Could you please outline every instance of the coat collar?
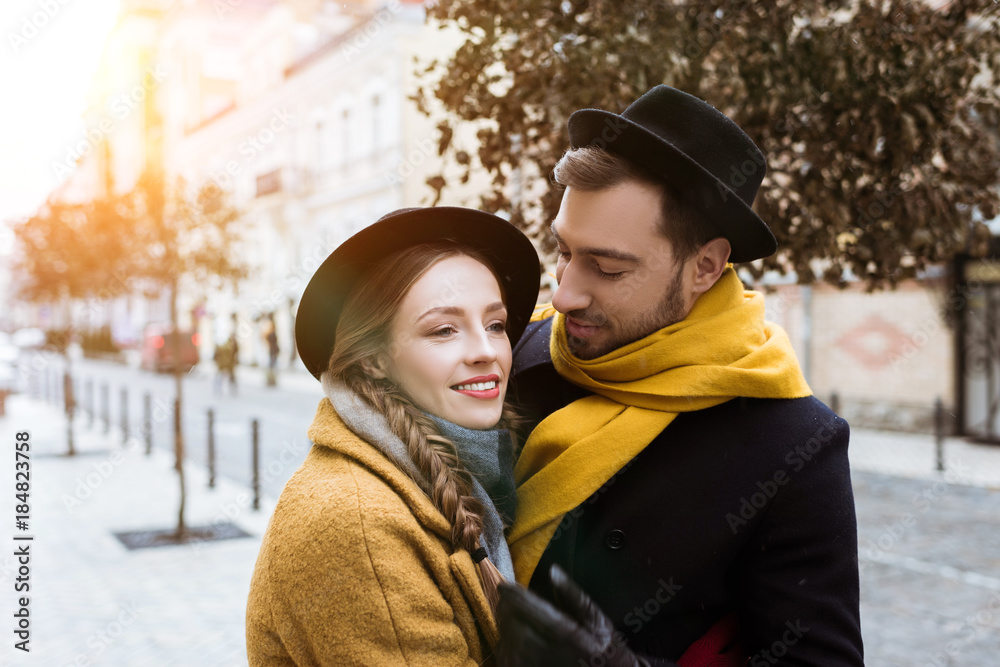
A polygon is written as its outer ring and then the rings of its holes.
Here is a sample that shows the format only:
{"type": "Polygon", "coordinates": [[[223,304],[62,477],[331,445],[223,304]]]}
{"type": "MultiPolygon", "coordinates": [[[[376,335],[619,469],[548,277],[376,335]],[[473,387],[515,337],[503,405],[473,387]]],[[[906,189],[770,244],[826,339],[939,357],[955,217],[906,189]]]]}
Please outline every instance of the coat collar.
{"type": "Polygon", "coordinates": [[[513,359],[511,376],[515,377],[522,372],[541,365],[552,364],[550,352],[550,341],[552,325],[554,318],[547,319],[530,323],[513,351],[513,359]]]}
{"type": "Polygon", "coordinates": [[[308,436],[314,445],[328,448],[364,466],[390,486],[404,501],[424,528],[450,543],[451,529],[449,523],[433,504],[431,500],[418,484],[407,475],[378,449],[366,442],[350,430],[336,412],[328,398],[323,398],[319,403],[315,417],[308,431],[308,436]]]}
{"type": "MultiPolygon", "coordinates": [[[[324,447],[360,464],[384,481],[409,507],[413,515],[424,529],[440,538],[445,545],[450,545],[451,526],[416,482],[398,468],[387,456],[352,432],[340,418],[328,398],[323,398],[319,403],[315,417],[308,431],[308,436],[315,446],[324,447]]],[[[490,610],[471,557],[463,548],[451,552],[449,558],[451,568],[489,646],[494,646],[498,637],[496,622],[490,610]]]]}

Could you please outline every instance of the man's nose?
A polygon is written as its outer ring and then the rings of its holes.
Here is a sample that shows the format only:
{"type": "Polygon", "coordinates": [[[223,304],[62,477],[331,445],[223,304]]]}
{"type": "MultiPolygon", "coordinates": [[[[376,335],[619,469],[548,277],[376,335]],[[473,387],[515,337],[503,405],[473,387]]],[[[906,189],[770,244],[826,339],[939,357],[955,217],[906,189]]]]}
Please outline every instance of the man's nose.
{"type": "Polygon", "coordinates": [[[565,314],[580,310],[584,310],[590,306],[592,300],[586,289],[583,277],[571,261],[561,272],[557,272],[557,280],[558,284],[552,298],[552,305],[558,311],[565,314]]]}

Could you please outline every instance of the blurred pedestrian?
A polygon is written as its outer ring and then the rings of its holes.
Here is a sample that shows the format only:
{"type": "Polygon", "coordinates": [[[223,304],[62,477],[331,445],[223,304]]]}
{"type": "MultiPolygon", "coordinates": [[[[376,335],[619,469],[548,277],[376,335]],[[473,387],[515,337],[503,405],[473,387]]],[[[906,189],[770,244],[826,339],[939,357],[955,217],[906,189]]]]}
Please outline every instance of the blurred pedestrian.
{"type": "Polygon", "coordinates": [[[276,325],[273,312],[268,314],[268,319],[265,325],[263,335],[265,341],[267,345],[269,358],[266,382],[267,386],[276,386],[277,382],[277,362],[280,351],[276,331],[276,325]]]}
{"type": "Polygon", "coordinates": [[[217,366],[217,372],[214,385],[216,395],[221,393],[223,381],[228,383],[231,395],[237,395],[237,384],[235,370],[238,360],[238,345],[235,334],[233,332],[224,343],[216,346],[213,358],[217,366]]]}

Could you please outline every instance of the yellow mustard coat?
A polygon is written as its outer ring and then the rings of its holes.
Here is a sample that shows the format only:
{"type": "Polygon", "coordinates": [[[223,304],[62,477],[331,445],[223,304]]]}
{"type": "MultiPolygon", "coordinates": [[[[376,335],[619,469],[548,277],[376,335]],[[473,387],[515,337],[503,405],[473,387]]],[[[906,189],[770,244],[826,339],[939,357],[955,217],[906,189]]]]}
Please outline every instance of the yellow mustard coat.
{"type": "Polygon", "coordinates": [[[283,490],[263,540],[251,583],[247,612],[247,647],[250,667],[353,665],[425,665],[434,667],[481,664],[496,643],[496,626],[469,553],[452,549],[448,537],[451,527],[422,490],[377,449],[349,431],[325,397],[307,434],[315,445],[283,490]]]}

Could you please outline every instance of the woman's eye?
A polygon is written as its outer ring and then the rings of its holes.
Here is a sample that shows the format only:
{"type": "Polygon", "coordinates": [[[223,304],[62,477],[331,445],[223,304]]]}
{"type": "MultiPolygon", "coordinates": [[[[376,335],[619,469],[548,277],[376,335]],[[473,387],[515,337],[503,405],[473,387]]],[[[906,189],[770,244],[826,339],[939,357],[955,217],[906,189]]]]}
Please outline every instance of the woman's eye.
{"type": "Polygon", "coordinates": [[[488,330],[493,332],[500,333],[506,333],[506,322],[502,321],[497,322],[493,323],[487,327],[488,330]]]}
{"type": "Polygon", "coordinates": [[[558,258],[561,260],[569,260],[570,258],[571,253],[570,252],[559,249],[558,251],[557,249],[558,258]]]}
{"type": "Polygon", "coordinates": [[[455,333],[456,329],[450,326],[446,326],[438,329],[433,330],[431,333],[432,336],[447,336],[455,333]]]}

